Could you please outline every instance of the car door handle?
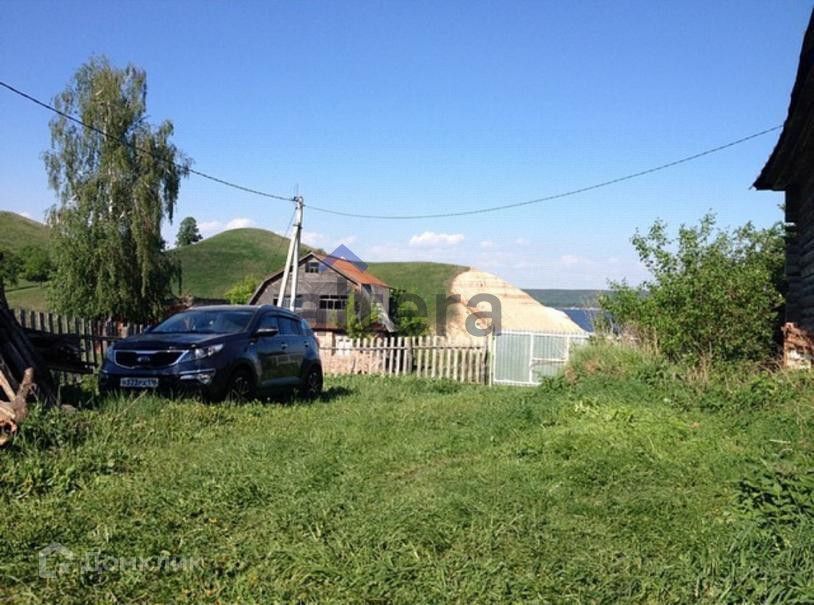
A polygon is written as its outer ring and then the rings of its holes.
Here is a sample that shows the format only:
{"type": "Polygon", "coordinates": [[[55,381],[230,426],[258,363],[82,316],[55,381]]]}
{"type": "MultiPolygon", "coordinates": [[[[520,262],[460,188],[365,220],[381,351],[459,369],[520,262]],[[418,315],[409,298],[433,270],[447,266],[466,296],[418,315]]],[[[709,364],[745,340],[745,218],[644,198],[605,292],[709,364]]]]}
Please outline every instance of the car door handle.
{"type": "Polygon", "coordinates": [[[288,348],[288,344],[286,343],[282,343],[280,348],[284,350],[288,348]]]}

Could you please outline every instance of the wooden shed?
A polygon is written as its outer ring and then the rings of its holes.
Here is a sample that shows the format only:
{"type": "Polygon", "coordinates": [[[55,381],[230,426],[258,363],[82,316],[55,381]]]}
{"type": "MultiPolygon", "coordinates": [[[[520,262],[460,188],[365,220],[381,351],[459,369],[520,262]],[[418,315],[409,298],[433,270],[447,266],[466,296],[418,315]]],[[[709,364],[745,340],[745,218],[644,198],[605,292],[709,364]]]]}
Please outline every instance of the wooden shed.
{"type": "Polygon", "coordinates": [[[786,271],[788,290],[786,301],[785,352],[787,362],[810,366],[814,355],[814,257],[814,13],[812,13],[802,46],[796,78],[791,94],[788,112],[781,134],[775,148],[754,184],[755,189],[785,192],[785,219],[787,230],[786,257],[786,271]]]}

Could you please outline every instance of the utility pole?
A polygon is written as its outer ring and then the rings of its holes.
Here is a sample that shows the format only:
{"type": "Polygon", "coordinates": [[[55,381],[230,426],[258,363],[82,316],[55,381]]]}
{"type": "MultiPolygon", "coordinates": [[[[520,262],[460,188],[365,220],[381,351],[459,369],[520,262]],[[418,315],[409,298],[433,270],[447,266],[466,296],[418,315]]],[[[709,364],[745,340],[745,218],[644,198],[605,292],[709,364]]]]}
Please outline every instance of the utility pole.
{"type": "Polygon", "coordinates": [[[277,306],[283,306],[286,287],[288,283],[289,274],[291,274],[291,288],[289,304],[289,308],[292,312],[295,307],[295,303],[298,279],[299,251],[303,218],[304,198],[298,195],[294,199],[296,206],[294,231],[291,237],[279,293],[277,301],[277,306]]]}
{"type": "Polygon", "coordinates": [[[295,198],[297,215],[295,229],[293,236],[295,242],[294,249],[294,257],[292,261],[292,280],[289,310],[294,311],[298,280],[299,254],[303,217],[304,201],[302,196],[297,195],[295,198]]]}

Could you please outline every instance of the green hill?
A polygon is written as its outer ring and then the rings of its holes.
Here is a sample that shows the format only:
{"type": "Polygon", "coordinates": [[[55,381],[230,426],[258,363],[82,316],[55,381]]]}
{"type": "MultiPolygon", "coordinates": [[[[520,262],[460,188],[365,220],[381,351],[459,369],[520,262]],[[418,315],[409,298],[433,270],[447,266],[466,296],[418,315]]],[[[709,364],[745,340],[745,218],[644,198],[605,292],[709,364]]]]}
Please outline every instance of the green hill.
{"type": "MultiPolygon", "coordinates": [[[[285,261],[289,243],[289,239],[266,230],[253,228],[244,228],[226,231],[189,246],[182,247],[172,252],[181,262],[183,276],[182,291],[203,298],[223,298],[226,290],[246,276],[255,276],[260,278],[282,267],[285,261]]],[[[311,249],[301,245],[300,254],[305,253],[311,249]]]]}
{"type": "MultiPolygon", "coordinates": [[[[226,290],[246,276],[263,277],[281,268],[285,261],[289,240],[272,232],[260,229],[247,228],[227,231],[192,245],[173,251],[181,261],[183,276],[182,291],[203,298],[222,298],[226,290]]],[[[427,262],[370,263],[368,271],[392,286],[418,295],[427,302],[430,322],[435,322],[435,298],[438,293],[445,295],[453,278],[467,267],[427,262]]],[[[300,255],[311,251],[309,247],[301,246],[300,255]]]]}
{"type": "Polygon", "coordinates": [[[449,291],[452,280],[461,272],[466,271],[468,267],[456,265],[430,262],[381,262],[369,264],[368,271],[392,287],[401,289],[419,296],[427,303],[429,327],[434,330],[436,316],[436,295],[441,294],[445,297],[449,291]]]}
{"type": "Polygon", "coordinates": [[[6,248],[16,252],[22,248],[29,245],[47,247],[49,240],[49,229],[47,225],[8,211],[0,211],[0,248],[6,248]]]}
{"type": "MultiPolygon", "coordinates": [[[[47,225],[8,211],[0,211],[0,247],[16,252],[27,246],[48,247],[50,230],[47,225]]],[[[7,299],[11,307],[43,311],[47,310],[45,289],[42,285],[28,282],[21,280],[15,287],[6,289],[7,299]]]]}
{"type": "MultiPolygon", "coordinates": [[[[281,268],[284,263],[289,243],[289,239],[263,229],[246,228],[226,231],[186,247],[175,249],[170,252],[182,263],[182,292],[201,298],[223,298],[226,290],[246,276],[263,277],[281,268]]],[[[382,262],[370,264],[368,270],[391,286],[416,294],[427,302],[430,326],[434,326],[437,294],[446,295],[453,278],[468,267],[428,262],[382,262]]],[[[49,238],[48,226],[4,210],[0,215],[0,245],[15,250],[31,244],[47,246],[49,238]]],[[[12,307],[36,310],[47,310],[45,287],[35,284],[22,283],[6,292],[12,307]]],[[[312,249],[301,245],[300,254],[306,253],[312,249]]]]}

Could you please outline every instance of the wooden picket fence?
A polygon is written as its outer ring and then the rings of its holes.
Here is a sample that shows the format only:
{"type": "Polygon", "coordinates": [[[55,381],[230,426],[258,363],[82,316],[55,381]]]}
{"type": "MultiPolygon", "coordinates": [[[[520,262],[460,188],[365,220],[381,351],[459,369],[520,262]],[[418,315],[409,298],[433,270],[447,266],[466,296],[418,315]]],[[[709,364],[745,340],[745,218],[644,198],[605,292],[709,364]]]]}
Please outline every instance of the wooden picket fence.
{"type": "MultiPolygon", "coordinates": [[[[460,382],[484,384],[489,382],[488,348],[485,341],[468,343],[452,341],[444,337],[434,336],[408,337],[381,337],[354,339],[341,336],[335,336],[319,344],[325,374],[361,374],[410,375],[425,378],[442,378],[460,382]]],[[[90,320],[67,317],[60,314],[17,309],[12,312],[23,327],[53,334],[68,336],[79,340],[82,361],[92,368],[99,368],[110,344],[127,336],[142,333],[146,326],[140,324],[90,320]]],[[[77,376],[59,373],[60,382],[72,382],[77,376]]]]}
{"type": "Polygon", "coordinates": [[[356,339],[337,337],[321,342],[320,348],[323,367],[326,374],[359,374],[412,375],[425,378],[442,378],[460,382],[484,384],[488,382],[488,349],[486,344],[451,341],[444,337],[434,336],[416,337],[380,337],[356,339]]]}
{"type": "MultiPolygon", "coordinates": [[[[142,333],[146,327],[142,324],[89,320],[69,317],[51,312],[42,312],[18,309],[11,310],[22,327],[40,331],[46,333],[66,336],[70,338],[78,339],[81,349],[81,360],[92,368],[100,367],[107,350],[111,343],[130,335],[142,333]]],[[[72,376],[65,376],[61,371],[59,378],[63,382],[72,376]]]]}

